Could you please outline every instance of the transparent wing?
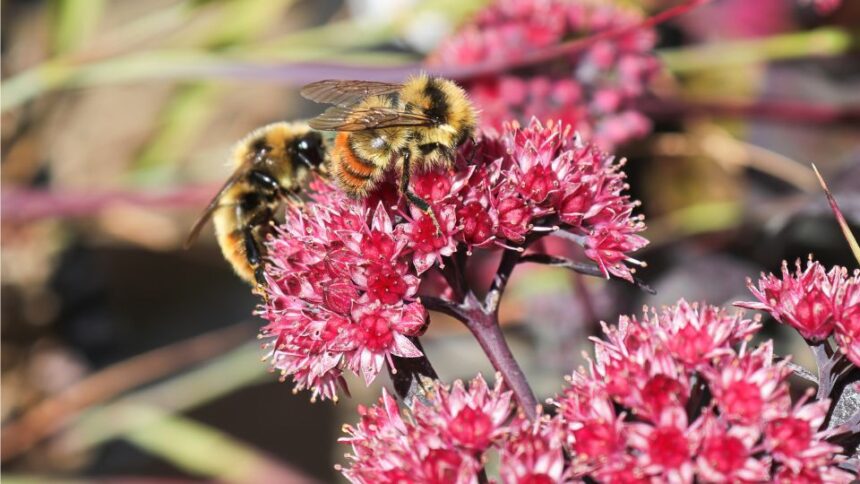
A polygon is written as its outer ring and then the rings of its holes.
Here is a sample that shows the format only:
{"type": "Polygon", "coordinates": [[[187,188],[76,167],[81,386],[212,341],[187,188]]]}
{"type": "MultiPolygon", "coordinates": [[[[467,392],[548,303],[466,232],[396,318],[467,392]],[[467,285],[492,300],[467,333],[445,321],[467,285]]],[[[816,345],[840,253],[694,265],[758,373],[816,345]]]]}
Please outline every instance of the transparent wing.
{"type": "Polygon", "coordinates": [[[202,229],[211,217],[215,210],[225,205],[220,205],[220,200],[227,190],[231,187],[257,163],[265,158],[265,152],[261,151],[252,156],[248,156],[244,162],[231,175],[215,195],[194,224],[184,244],[184,248],[187,249],[194,243],[202,229]]]}
{"type": "Polygon", "coordinates": [[[387,94],[399,91],[403,84],[397,84],[372,81],[346,80],[324,80],[309,84],[303,87],[300,92],[303,97],[319,103],[325,103],[343,107],[353,105],[370,96],[387,94]]]}
{"type": "Polygon", "coordinates": [[[361,131],[371,129],[394,127],[407,127],[428,126],[432,125],[432,120],[423,114],[407,112],[387,107],[371,107],[356,109],[335,106],[330,108],[320,115],[309,121],[309,125],[315,129],[323,131],[361,131]]]}

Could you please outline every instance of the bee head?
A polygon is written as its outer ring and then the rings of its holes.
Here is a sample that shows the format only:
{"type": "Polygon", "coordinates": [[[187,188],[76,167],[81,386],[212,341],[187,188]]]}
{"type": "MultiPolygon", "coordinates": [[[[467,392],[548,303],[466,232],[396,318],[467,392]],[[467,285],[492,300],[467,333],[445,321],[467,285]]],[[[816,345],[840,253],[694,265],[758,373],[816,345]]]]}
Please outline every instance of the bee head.
{"type": "Polygon", "coordinates": [[[325,149],[323,145],[322,137],[320,133],[311,131],[295,139],[291,144],[289,151],[293,153],[299,160],[311,169],[316,169],[323,163],[325,155],[325,149]]]}

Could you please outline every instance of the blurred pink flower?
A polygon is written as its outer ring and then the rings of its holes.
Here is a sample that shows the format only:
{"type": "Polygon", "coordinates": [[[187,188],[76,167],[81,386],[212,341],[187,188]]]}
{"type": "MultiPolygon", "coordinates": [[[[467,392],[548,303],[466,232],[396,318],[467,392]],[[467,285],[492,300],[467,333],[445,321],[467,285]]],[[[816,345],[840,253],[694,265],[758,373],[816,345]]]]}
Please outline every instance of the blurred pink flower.
{"type": "Polygon", "coordinates": [[[799,4],[804,5],[809,5],[811,4],[819,15],[828,15],[832,13],[838,9],[842,4],[842,0],[797,0],[799,4]]]}
{"type": "MultiPolygon", "coordinates": [[[[645,93],[648,85],[659,69],[659,64],[651,53],[657,36],[653,30],[639,28],[615,38],[596,42],[584,50],[529,68],[522,68],[469,81],[465,86],[482,113],[483,126],[499,129],[510,119],[529,120],[532,116],[544,121],[554,119],[571,125],[586,138],[607,149],[650,132],[650,121],[630,106],[632,101],[645,93]]],[[[427,61],[430,66],[468,66],[480,63],[515,63],[536,52],[576,39],[636,24],[643,19],[639,11],[613,3],[582,0],[496,0],[477,14],[456,33],[444,41],[427,61]]]]}

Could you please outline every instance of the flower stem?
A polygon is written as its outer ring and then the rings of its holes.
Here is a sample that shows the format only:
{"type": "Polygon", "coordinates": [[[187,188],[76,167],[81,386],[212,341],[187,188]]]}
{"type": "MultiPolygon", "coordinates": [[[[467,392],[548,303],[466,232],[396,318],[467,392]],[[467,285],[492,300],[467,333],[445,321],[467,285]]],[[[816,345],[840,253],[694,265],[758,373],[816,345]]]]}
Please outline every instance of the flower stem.
{"type": "Polygon", "coordinates": [[[464,323],[474,335],[496,371],[500,373],[505,383],[511,390],[524,413],[531,419],[536,418],[537,399],[527,381],[524,373],[515,359],[504,338],[498,319],[496,310],[480,303],[473,293],[469,291],[464,302],[459,304],[436,297],[422,296],[420,301],[428,310],[435,311],[449,315],[464,323]]]}
{"type": "Polygon", "coordinates": [[[526,416],[533,420],[536,416],[536,410],[539,404],[533,391],[529,385],[525,375],[507,344],[498,320],[497,311],[478,304],[477,299],[470,293],[467,297],[466,304],[469,308],[464,322],[475,337],[486,354],[494,368],[500,373],[505,383],[513,392],[516,399],[526,416]]]}

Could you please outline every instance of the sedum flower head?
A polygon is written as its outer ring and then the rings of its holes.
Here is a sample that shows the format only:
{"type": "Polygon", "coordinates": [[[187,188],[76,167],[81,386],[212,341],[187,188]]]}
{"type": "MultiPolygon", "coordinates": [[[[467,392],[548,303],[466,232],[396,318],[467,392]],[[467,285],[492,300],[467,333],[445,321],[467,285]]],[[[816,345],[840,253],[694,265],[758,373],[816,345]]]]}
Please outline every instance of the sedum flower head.
{"type": "Polygon", "coordinates": [[[806,339],[813,343],[820,343],[834,335],[842,352],[856,365],[860,365],[860,270],[850,274],[845,267],[835,266],[828,271],[818,262],[809,260],[804,269],[797,260],[795,272],[790,272],[787,263],[783,262],[781,277],[772,274],[762,275],[756,286],[749,280],[748,287],[758,301],[735,303],[739,306],[768,312],[779,322],[792,326],[806,339]]]}
{"type": "Polygon", "coordinates": [[[385,390],[378,404],[369,408],[360,408],[361,420],[356,426],[347,425],[344,429],[348,436],[340,440],[352,447],[352,454],[347,455],[348,467],[340,469],[352,483],[389,483],[412,482],[440,483],[466,483],[477,482],[476,475],[483,465],[482,455],[490,448],[499,446],[510,430],[507,425],[513,410],[510,391],[502,391],[500,378],[494,388],[490,388],[482,377],[478,376],[466,386],[459,380],[449,387],[437,382],[430,383],[425,395],[416,399],[409,413],[401,413],[396,401],[385,390]]]}
{"type": "Polygon", "coordinates": [[[611,482],[731,483],[738,482],[849,482],[853,476],[838,467],[843,461],[842,448],[828,441],[836,432],[820,430],[830,403],[826,398],[809,403],[808,394],[792,402],[789,391],[787,363],[774,361],[771,341],[751,350],[748,341],[760,326],[758,322],[711,306],[680,303],[659,311],[647,309],[642,317],[620,317],[617,327],[604,326],[604,338],[596,341],[595,355],[588,367],[569,375],[567,387],[551,401],[557,409],[552,415],[540,414],[533,422],[514,412],[510,394],[497,385],[491,390],[479,376],[467,386],[459,382],[450,387],[434,382],[422,399],[416,399],[410,412],[401,414],[394,400],[386,392],[378,405],[362,411],[362,421],[355,427],[346,427],[347,437],[342,440],[351,445],[350,466],[342,471],[352,482],[477,482],[490,452],[498,452],[498,483],[611,482]],[[703,349],[702,358],[690,359],[688,352],[675,350],[683,343],[703,349]]]}
{"type": "MultiPolygon", "coordinates": [[[[590,44],[586,49],[553,60],[551,65],[542,64],[533,69],[525,68],[469,81],[465,86],[476,104],[483,110],[482,121],[485,127],[501,128],[508,119],[558,119],[572,125],[587,138],[608,149],[633,138],[643,136],[651,130],[650,122],[631,105],[633,100],[642,95],[659,67],[651,52],[657,37],[652,29],[637,28],[617,37],[590,44]]],[[[640,12],[611,2],[588,0],[497,0],[479,12],[456,33],[444,41],[427,62],[432,65],[468,67],[480,63],[514,64],[536,52],[544,51],[565,42],[636,24],[642,20],[640,12]]]]}
{"type": "Polygon", "coordinates": [[[836,478],[834,482],[847,482],[848,474],[837,469],[839,447],[825,441],[828,435],[818,431],[829,404],[827,400],[806,404],[804,398],[792,405],[789,391],[787,362],[775,363],[770,341],[751,351],[746,343],[760,325],[757,320],[744,319],[741,314],[731,315],[714,307],[690,305],[683,301],[659,312],[648,310],[642,318],[621,317],[617,327],[604,326],[605,339],[596,341],[595,358],[588,366],[569,377],[569,386],[555,401],[572,457],[568,473],[571,479],[591,478],[601,482],[652,482],[663,479],[667,482],[762,482],[789,474],[793,476],[825,471],[836,478]]]}
{"type": "Polygon", "coordinates": [[[426,319],[426,311],[414,297],[420,280],[410,271],[404,242],[394,232],[391,218],[381,204],[371,210],[347,198],[328,184],[316,184],[318,202],[303,208],[294,207],[287,210],[287,223],[278,229],[278,236],[269,242],[266,302],[258,312],[269,322],[262,330],[262,335],[271,338],[269,359],[274,367],[295,380],[297,389],[312,388],[314,397],[335,398],[338,385],[343,385],[342,370],[347,368],[363,377],[369,384],[393,356],[414,357],[422,354],[408,338],[422,333],[426,319]]]}
{"type": "Polygon", "coordinates": [[[605,274],[632,280],[632,253],[648,242],[637,233],[645,229],[640,217],[632,215],[636,205],[625,193],[623,164],[573,135],[571,126],[533,121],[526,127],[508,126],[502,135],[484,135],[460,148],[453,167],[415,174],[411,189],[430,204],[439,224],[438,232],[431,217],[403,201],[393,180],[385,183],[365,200],[353,200],[328,181],[316,180],[311,187],[310,202],[287,209],[284,223],[268,243],[267,288],[259,314],[268,321],[261,334],[268,340],[270,361],[274,368],[295,381],[297,389],[310,389],[314,396],[332,400],[344,384],[343,371],[351,371],[370,383],[393,357],[418,357],[422,354],[410,339],[423,333],[428,316],[417,295],[419,286],[433,268],[442,269],[458,250],[468,255],[474,250],[522,250],[519,246],[547,234],[562,231],[583,246],[585,256],[594,260],[605,274]]]}

